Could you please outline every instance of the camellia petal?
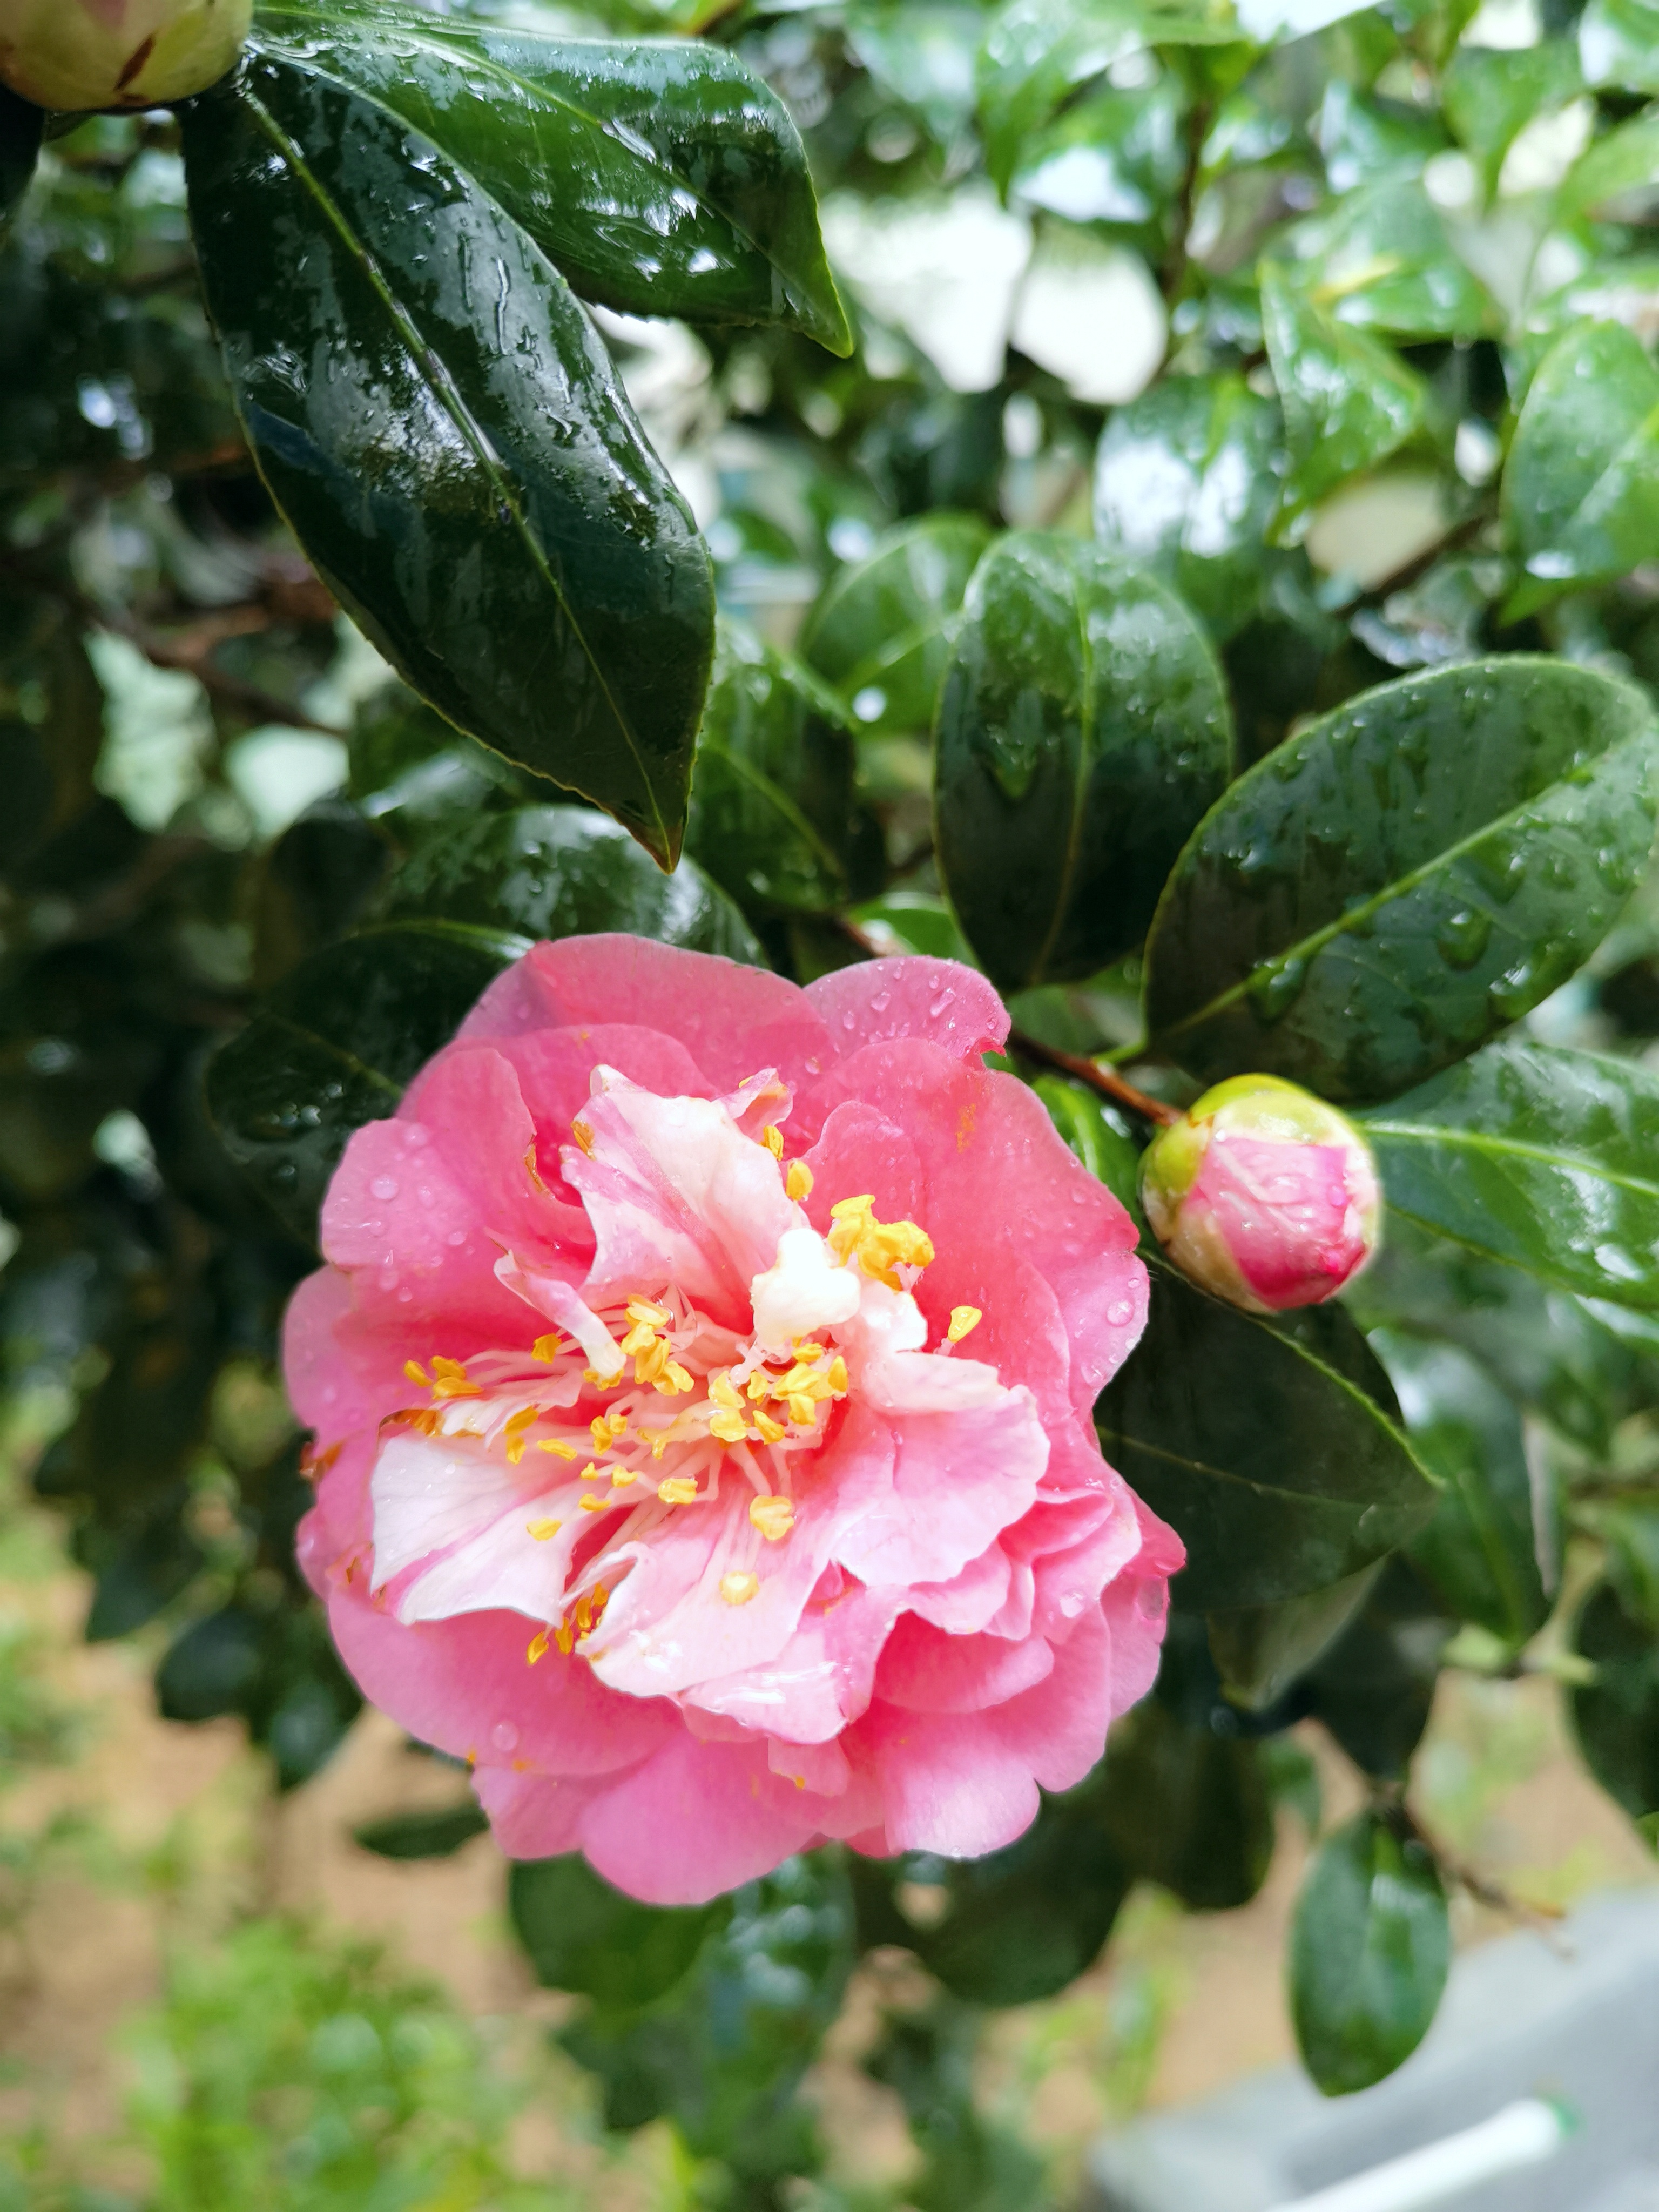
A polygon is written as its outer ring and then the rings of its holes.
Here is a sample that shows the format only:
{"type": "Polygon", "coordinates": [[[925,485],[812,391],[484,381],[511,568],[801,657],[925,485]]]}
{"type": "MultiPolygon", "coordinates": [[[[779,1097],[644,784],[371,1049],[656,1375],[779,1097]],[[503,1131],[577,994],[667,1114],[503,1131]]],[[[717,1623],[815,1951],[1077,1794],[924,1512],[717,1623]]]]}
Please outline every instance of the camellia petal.
{"type": "Polygon", "coordinates": [[[1006,1015],[981,977],[940,960],[875,961],[801,990],[775,975],[617,935],[540,945],[498,979],[392,1118],[354,1136],[323,1212],[325,1267],[295,1295],[286,1352],[319,1488],[300,1546],[349,1668],[412,1735],[465,1756],[503,1848],[525,1856],[580,1848],[608,1880],[659,1904],[702,1900],[825,1837],[870,1850],[993,1850],[1099,1757],[1109,1721],[1151,1684],[1178,1545],[1103,1462],[1088,1413],[1144,1322],[1146,1288],[1127,1215],[1068,1153],[1033,1095],[980,1059],[1006,1037],[1006,1015]]]}

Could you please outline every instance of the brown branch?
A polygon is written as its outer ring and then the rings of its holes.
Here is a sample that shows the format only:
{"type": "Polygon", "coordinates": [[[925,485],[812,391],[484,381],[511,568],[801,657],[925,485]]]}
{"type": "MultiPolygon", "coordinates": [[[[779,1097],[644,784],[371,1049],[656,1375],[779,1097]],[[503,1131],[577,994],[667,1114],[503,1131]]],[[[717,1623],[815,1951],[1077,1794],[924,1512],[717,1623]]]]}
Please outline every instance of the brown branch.
{"type": "Polygon", "coordinates": [[[1557,1905],[1530,1904],[1516,1896],[1507,1887],[1451,1851],[1429,1832],[1415,1810],[1401,1801],[1398,1809],[1408,1830],[1432,1856],[1443,1879],[1457,1887],[1480,1905],[1528,1927],[1560,1948],[1558,1924],[1565,1917],[1564,1909],[1557,1905]]]}
{"type": "Polygon", "coordinates": [[[1143,1091],[1109,1068],[1099,1066],[1095,1060],[1050,1047],[1017,1027],[1010,1031],[1009,1043],[1015,1051],[1079,1081],[1100,1095],[1157,1126],[1170,1126],[1182,1118],[1180,1109],[1143,1091]]]}
{"type": "Polygon", "coordinates": [[[1187,160],[1178,195],[1172,214],[1170,241],[1159,276],[1159,288],[1166,306],[1173,307],[1185,282],[1189,264],[1188,244],[1194,211],[1198,177],[1212,117],[1210,103],[1197,100],[1187,118],[1187,160]]]}

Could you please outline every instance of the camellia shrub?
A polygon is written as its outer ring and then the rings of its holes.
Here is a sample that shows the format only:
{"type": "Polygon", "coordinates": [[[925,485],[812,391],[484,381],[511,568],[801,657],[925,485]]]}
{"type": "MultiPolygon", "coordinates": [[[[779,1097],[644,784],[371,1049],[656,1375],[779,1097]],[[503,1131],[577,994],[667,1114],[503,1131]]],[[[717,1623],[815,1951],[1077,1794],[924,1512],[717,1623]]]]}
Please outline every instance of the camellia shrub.
{"type": "Polygon", "coordinates": [[[478,1802],[374,1822],[360,1840],[392,1858],[499,1839],[514,1923],[540,1979],[589,2001],[559,2032],[621,2129],[666,2117],[715,2200],[788,2203],[823,2159],[801,2084],[863,1949],[904,1946],[939,1987],[866,2061],[904,2100],[924,2160],[917,2205],[1032,2202],[1036,2168],[969,2096],[975,2010],[1052,1996],[1093,1963],[1136,1881],[1216,1911],[1256,1893],[1312,1717],[1364,1778],[1365,1808],[1318,1844],[1289,1948],[1291,2006],[1308,2069],[1330,2094],[1381,2079],[1419,2043],[1446,1978],[1449,1864],[1415,1812],[1411,1768],[1442,1669],[1556,1674],[1589,1771],[1659,1841],[1659,13],[1649,0],[663,0],[415,8],[355,0],[0,0],[0,1201],[14,1233],[0,1308],[11,1418],[91,1579],[90,1638],[154,1637],[165,1715],[242,1717],[282,1790],[304,1785],[369,1698],[471,1776],[478,1802]]]}

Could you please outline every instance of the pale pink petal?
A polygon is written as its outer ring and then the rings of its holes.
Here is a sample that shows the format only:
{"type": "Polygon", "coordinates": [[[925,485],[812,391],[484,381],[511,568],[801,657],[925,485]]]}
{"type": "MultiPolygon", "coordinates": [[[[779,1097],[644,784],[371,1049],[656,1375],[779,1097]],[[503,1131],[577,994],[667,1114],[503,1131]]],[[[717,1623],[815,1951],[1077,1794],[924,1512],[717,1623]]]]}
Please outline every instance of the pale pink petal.
{"type": "MultiPolygon", "coordinates": [[[[817,1141],[800,1155],[814,1178],[811,1192],[803,1202],[809,1218],[822,1234],[831,1226],[831,1206],[844,1197],[870,1194],[877,1218],[889,1222],[917,1218],[924,1200],[926,1184],[918,1155],[902,1130],[863,1100],[837,1104],[816,1133],[817,1141]]],[[[799,1123],[793,1121],[786,1142],[794,1143],[799,1123]]]]}
{"type": "Polygon", "coordinates": [[[353,1307],[350,1280],[336,1269],[325,1267],[307,1277],[295,1291],[284,1317],[283,1357],[289,1397],[298,1419],[326,1443],[351,1430],[375,1426],[385,1407],[385,1389],[398,1387],[398,1370],[375,1378],[381,1389],[378,1395],[340,1351],[336,1331],[353,1307]]]}
{"type": "Polygon", "coordinates": [[[1044,1680],[981,1717],[984,1725],[1041,1786],[1050,1790],[1067,1790],[1083,1778],[1103,1755],[1107,1729],[1120,1706],[1114,1695],[1114,1639],[1097,1605],[1080,1621],[1066,1643],[1054,1650],[1053,1671],[1044,1680]]]}
{"type": "MultiPolygon", "coordinates": [[[[665,1097],[713,1097],[714,1088],[681,1043],[651,1029],[607,1021],[578,1028],[540,1029],[490,1038],[492,1047],[512,1064],[535,1127],[537,1167],[545,1183],[568,1205],[578,1205],[576,1194],[563,1183],[560,1150],[571,1141],[571,1124],[580,1116],[591,1094],[593,1069],[606,1065],[642,1087],[665,1097]]],[[[590,1249],[592,1233],[584,1219],[583,1229],[590,1249]]]]}
{"type": "Polygon", "coordinates": [[[374,1512],[374,1589],[395,1583],[389,1608],[405,1623],[507,1607],[538,1624],[558,1619],[573,1548],[586,1520],[574,1503],[580,1490],[562,1468],[553,1475],[544,1457],[514,1467],[481,1443],[404,1430],[384,1439],[370,1485],[374,1512]],[[537,1541],[530,1526],[563,1516],[563,1525],[550,1540],[537,1541]]]}
{"type": "Polygon", "coordinates": [[[1158,1674],[1169,1606],[1169,1580],[1185,1563],[1185,1549],[1171,1530],[1138,1500],[1134,1501],[1144,1542],[1135,1561],[1103,1591],[1101,1605],[1113,1638],[1113,1718],[1117,1717],[1149,1692],[1158,1674]]]}
{"type": "Polygon", "coordinates": [[[963,1060],[1002,1049],[1009,1032],[1009,1014],[985,976],[956,962],[924,956],[905,956],[859,963],[832,971],[807,986],[806,995],[822,1017],[840,1053],[844,1056],[862,1045],[899,1038],[927,1040],[963,1060]]]}
{"type": "Polygon", "coordinates": [[[836,1556],[844,1568],[868,1584],[890,1588],[947,1580],[979,1556],[1003,1528],[1023,1514],[1033,1501],[1048,1456],[1048,1440],[1030,1395],[1020,1389],[967,1419],[940,1414],[913,1414],[894,1427],[896,1456],[891,1493],[861,1514],[836,1545],[836,1556]]]}
{"type": "Polygon", "coordinates": [[[477,1770],[472,1778],[474,1791],[489,1820],[495,1845],[510,1859],[538,1859],[561,1856],[579,1848],[582,1814],[605,1786],[604,1783],[532,1772],[516,1772],[509,1766],[477,1770]]]}
{"type": "Polygon", "coordinates": [[[922,1711],[971,1712],[1000,1704],[1044,1680],[1054,1669],[1054,1653],[1040,1635],[1018,1639],[947,1633],[911,1613],[901,1618],[883,1651],[877,1681],[878,1692],[884,1704],[922,1711]]]}
{"type": "MultiPolygon", "coordinates": [[[[872,1592],[851,1580],[827,1603],[811,1598],[793,1633],[778,1653],[761,1665],[702,1683],[686,1693],[685,1709],[730,1718],[792,1746],[822,1746],[864,1711],[871,1697],[878,1662],[901,1602],[896,1592],[872,1592]]],[[[775,1757],[775,1770],[786,1771],[775,1757]]]]}
{"type": "Polygon", "coordinates": [[[977,1714],[919,1713],[874,1704],[849,1733],[880,1780],[887,1851],[925,1850],[955,1858],[977,1857],[1014,1841],[1033,1820],[1041,1801],[1024,1756],[1007,1746],[977,1714]]]}

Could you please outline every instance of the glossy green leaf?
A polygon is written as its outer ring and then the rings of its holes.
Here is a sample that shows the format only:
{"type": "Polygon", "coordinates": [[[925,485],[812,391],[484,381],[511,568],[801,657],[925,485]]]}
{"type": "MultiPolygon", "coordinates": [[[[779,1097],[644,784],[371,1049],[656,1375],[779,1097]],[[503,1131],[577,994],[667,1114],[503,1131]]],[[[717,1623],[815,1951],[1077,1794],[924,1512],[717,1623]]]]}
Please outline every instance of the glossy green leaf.
{"type": "Polygon", "coordinates": [[[1595,1779],[1643,1829],[1650,1842],[1659,1849],[1659,1636],[1651,1623],[1627,1610],[1613,1583],[1602,1579],[1592,1586],[1577,1614],[1573,1631],[1573,1650],[1595,1668],[1595,1681],[1573,1687],[1570,1702],[1573,1729],[1580,1749],[1595,1779]]]}
{"type": "Polygon", "coordinates": [[[941,691],[938,714],[935,805],[938,860],[954,910],[987,971],[1004,989],[1090,975],[1133,945],[1146,927],[1169,868],[1197,818],[1224,787],[1231,760],[1231,718],[1220,672],[1199,625],[1181,602],[1147,573],[1096,547],[1057,536],[1018,532],[998,542],[974,573],[941,691]]]}
{"type": "Polygon", "coordinates": [[[1519,1411],[1477,1361],[1452,1344],[1383,1329],[1371,1338],[1395,1385],[1413,1449],[1443,1486],[1435,1516],[1408,1546],[1410,1559],[1455,1620],[1476,1623],[1514,1646],[1522,1644],[1541,1626],[1551,1608],[1540,1567],[1540,1550],[1556,1542],[1553,1528],[1535,1529],[1534,1492],[1519,1411]]]}
{"type": "Polygon", "coordinates": [[[949,632],[963,603],[969,577],[990,539],[989,528],[976,517],[936,513],[885,533],[866,558],[839,573],[828,586],[804,630],[800,652],[808,664],[840,691],[860,726],[881,734],[930,729],[939,689],[949,655],[949,632]]]}
{"type": "Polygon", "coordinates": [[[704,1906],[665,1908],[646,1905],[617,1891],[591,1869],[579,1855],[515,1863],[510,1867],[507,1898],[513,1927],[542,1985],[597,1998],[608,2008],[623,2009],[646,2004],[665,1994],[684,1977],[707,1939],[729,1916],[724,1899],[704,1906]]]}
{"type": "Polygon", "coordinates": [[[1261,295],[1265,343],[1284,414],[1289,465],[1273,532],[1280,541],[1293,542],[1304,533],[1314,507],[1349,479],[1374,467],[1404,444],[1423,424],[1426,392],[1421,379],[1391,350],[1368,332],[1337,321],[1278,266],[1263,267],[1261,295]]]}
{"type": "Polygon", "coordinates": [[[707,1938],[687,1974],[652,2003],[636,2008],[599,2002],[558,2037],[578,2062],[600,2076],[607,2124],[629,2129],[666,2114],[698,2159],[720,2158],[749,2188],[738,2202],[775,2202],[776,2177],[811,2169],[812,2121],[795,2089],[838,2011],[854,1957],[852,1897],[838,1853],[787,1860],[764,1880],[746,1885],[709,1911],[728,1916],[707,1938]]]}
{"type": "Polygon", "coordinates": [[[374,930],[313,956],[286,976],[264,1000],[248,1026],[228,1041],[210,1064],[205,1082],[209,1110],[228,1153],[290,1231],[307,1243],[315,1242],[318,1212],[330,1177],[354,1128],[393,1113],[403,1089],[423,1062],[448,1039],[487,984],[526,943],[477,931],[415,924],[374,930]]]}
{"type": "Polygon", "coordinates": [[[311,809],[281,836],[263,859],[256,896],[254,980],[266,988],[309,953],[343,935],[372,904],[393,863],[393,843],[385,829],[347,801],[329,799],[311,809]]]}
{"type": "Polygon", "coordinates": [[[234,1715],[245,1720],[253,1741],[270,1753],[279,1787],[287,1790],[310,1778],[336,1750],[362,1705],[361,1696],[336,1657],[323,1617],[313,1607],[258,1609],[238,1600],[191,1624],[171,1645],[156,1672],[157,1703],[163,1717],[188,1723],[234,1715]]]}
{"type": "Polygon", "coordinates": [[[1416,675],[1362,695],[1285,741],[1231,787],[1182,852],[1158,908],[1146,948],[1147,1022],[1162,1045],[1207,1081],[1251,1067],[1289,1077],[1336,1101],[1388,1099],[1464,1055],[1556,988],[1594,949],[1639,878],[1653,837],[1656,732],[1651,708],[1638,690],[1586,667],[1516,654],[1416,675]]]}
{"type": "Polygon", "coordinates": [[[1589,0],[1578,24],[1579,52],[1583,76],[1590,85],[1615,87],[1626,91],[1659,94],[1659,6],[1655,0],[1589,0]]]}
{"type": "Polygon", "coordinates": [[[852,341],[819,238],[816,203],[800,137],[783,102],[734,52],[714,43],[679,40],[610,41],[570,37],[520,19],[511,27],[370,0],[327,0],[322,6],[263,0],[254,50],[349,88],[398,117],[433,143],[520,223],[582,296],[628,313],[724,323],[782,323],[845,355],[852,341]]]}
{"type": "Polygon", "coordinates": [[[1444,219],[1418,179],[1383,179],[1340,197],[1327,210],[1304,219],[1287,234],[1282,245],[1310,300],[1339,325],[1420,341],[1437,337],[1469,340],[1490,330],[1499,319],[1490,295],[1456,253],[1444,219]]]}
{"type": "Polygon", "coordinates": [[[376,922],[427,923],[471,933],[513,957],[538,939],[619,930],[758,965],[760,951],[739,913],[693,863],[685,862],[666,877],[613,823],[586,810],[561,805],[531,805],[460,822],[441,816],[423,829],[378,902],[376,922]]]}
{"type": "MultiPolygon", "coordinates": [[[[1633,213],[1644,207],[1659,185],[1659,112],[1650,110],[1618,126],[1592,143],[1564,179],[1557,197],[1558,208],[1565,215],[1592,214],[1614,218],[1623,203],[1630,205],[1633,213]]],[[[1582,282],[1573,288],[1576,294],[1583,289],[1582,282]]],[[[1620,275],[1632,274],[1626,264],[1620,275]]]]}
{"type": "Polygon", "coordinates": [[[1378,1159],[1390,1208],[1425,1228],[1519,1267],[1565,1289],[1649,1310],[1659,1307],[1659,1082],[1639,1061],[1510,1039],[1497,1043],[1364,1120],[1378,1159]]]}
{"type": "Polygon", "coordinates": [[[1087,94],[1024,141],[1012,182],[1009,198],[1017,205],[1043,210],[1067,221],[1140,226],[1156,223],[1176,201],[1185,167],[1185,99],[1178,77],[1167,72],[1152,84],[1129,92],[1108,89],[1087,94]]]}
{"type": "Polygon", "coordinates": [[[1420,2043],[1434,2017],[1449,1968],[1450,1942],[1445,1896],[1432,1857],[1391,1813],[1364,1812],[1329,1837],[1318,1850],[1298,1897],[1290,1941],[1291,2006],[1303,2059],[1316,2086],[1329,2097],[1366,2088],[1392,2073],[1420,2043]]]}
{"type": "Polygon", "coordinates": [[[1269,1605],[1208,1613],[1206,1625],[1211,1653],[1229,1701],[1252,1713],[1267,1711],[1342,1634],[1365,1602],[1382,1568],[1378,1561],[1328,1588],[1269,1605]]]}
{"type": "Polygon", "coordinates": [[[183,113],[193,225],[207,295],[251,445],[265,480],[319,572],[410,682],[460,728],[605,805],[666,866],[676,857],[714,635],[711,571],[688,511],[641,434],[604,346],[556,269],[467,173],[386,107],[285,60],[262,58],[183,113]]]}
{"type": "Polygon", "coordinates": [[[845,712],[836,696],[808,670],[744,629],[723,623],[697,746],[686,836],[686,852],[746,910],[823,912],[845,903],[848,887],[846,853],[854,807],[854,750],[845,712]]]}
{"type": "Polygon", "coordinates": [[[1470,46],[1462,46],[1444,75],[1443,97],[1445,117],[1458,139],[1475,160],[1488,195],[1495,190],[1508,148],[1528,123],[1559,106],[1581,88],[1579,53],[1570,40],[1552,39],[1534,46],[1509,49],[1470,46]]]}
{"type": "Polygon", "coordinates": [[[1106,1458],[1183,1539],[1188,1559],[1178,1584],[1185,1606],[1209,1612],[1268,1604],[1328,1589],[1403,1542],[1427,1521],[1437,1495],[1376,1398],[1352,1378],[1374,1363],[1357,1333],[1334,1311],[1325,1316],[1326,1347],[1343,1359],[1343,1368],[1276,1327],[1209,1298],[1162,1264],[1154,1265],[1147,1332],[1099,1401],[1096,1414],[1106,1458]],[[1346,1353],[1329,1340],[1340,1332],[1349,1340],[1346,1353]]]}
{"type": "Polygon", "coordinates": [[[1165,577],[1222,640],[1231,635],[1251,615],[1260,594],[1265,532],[1279,498],[1279,415],[1276,407],[1234,375],[1168,377],[1110,416],[1097,451],[1093,500],[1095,534],[1103,544],[1146,562],[1165,577]]]}
{"type": "Polygon", "coordinates": [[[1261,1887],[1271,1861],[1275,1837],[1271,1793],[1255,1744],[1201,1723],[1191,1724],[1154,1696],[1115,1726],[1109,1741],[1100,1813],[1103,1833],[1127,1874],[1165,1887],[1194,1911],[1226,1911],[1247,1903],[1261,1887]]]}
{"type": "Polygon", "coordinates": [[[403,1863],[453,1856],[468,1842],[489,1830],[488,1818],[476,1804],[464,1802],[457,1805],[392,1814],[357,1825],[353,1831],[354,1840],[362,1848],[379,1856],[403,1863]]]}
{"type": "Polygon", "coordinates": [[[1103,74],[1112,64],[1150,46],[1223,44],[1237,39],[1237,31],[1194,9],[1186,13],[1140,0],[1006,0],[988,24],[975,71],[981,126],[991,175],[1006,190],[1027,137],[1050,118],[1073,89],[1103,74]]]}
{"type": "Polygon", "coordinates": [[[878,957],[912,952],[974,964],[972,954],[945,902],[927,893],[896,890],[853,908],[850,917],[866,933],[878,957]]]}
{"type": "Polygon", "coordinates": [[[33,178],[41,143],[45,116],[44,111],[0,85],[0,240],[3,240],[33,178]]]}
{"type": "Polygon", "coordinates": [[[1093,1963],[1107,1939],[1130,1881],[1103,1835],[1100,1808],[1107,1786],[1103,1769],[1066,1796],[1044,1799],[1036,1820],[1014,1844],[979,1859],[958,1863],[916,1856],[889,1866],[855,1860],[852,1870],[860,1894],[861,1941],[899,1943],[909,1948],[952,1995],[975,2005],[1004,2006],[1036,2002],[1060,1993],[1093,1963]],[[870,1911],[870,1892],[880,1884],[879,1915],[870,1911]],[[910,1914],[904,1907],[920,1892],[910,1914]]]}
{"type": "Polygon", "coordinates": [[[1310,1710],[1361,1771],[1381,1781],[1402,1781],[1429,1722],[1443,1649],[1456,1626],[1446,1608],[1404,1557],[1389,1559],[1353,1620],[1317,1660],[1304,1680],[1310,1710]]]}
{"type": "Polygon", "coordinates": [[[1511,443],[1502,483],[1502,512],[1524,565],[1524,574],[1504,607],[1504,619],[1515,621],[1563,593],[1626,574],[1652,557],[1659,543],[1659,372],[1635,334],[1615,322],[1589,322],[1571,328],[1548,352],[1532,380],[1511,443]]]}
{"type": "Polygon", "coordinates": [[[846,9],[848,48],[883,89],[921,115],[933,136],[943,143],[961,136],[971,118],[974,104],[974,61],[982,30],[982,15],[975,6],[959,4],[929,4],[929,0],[859,0],[846,9]]]}

